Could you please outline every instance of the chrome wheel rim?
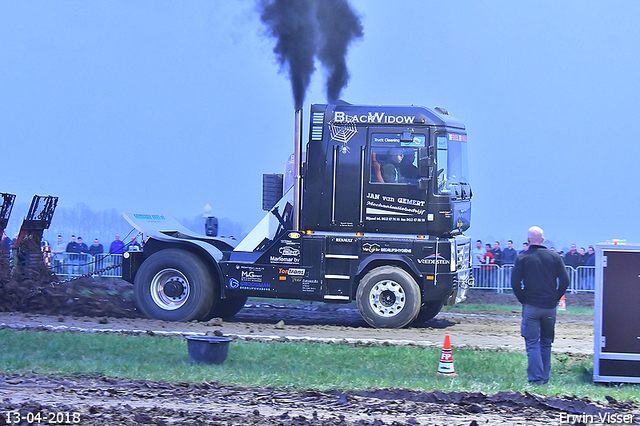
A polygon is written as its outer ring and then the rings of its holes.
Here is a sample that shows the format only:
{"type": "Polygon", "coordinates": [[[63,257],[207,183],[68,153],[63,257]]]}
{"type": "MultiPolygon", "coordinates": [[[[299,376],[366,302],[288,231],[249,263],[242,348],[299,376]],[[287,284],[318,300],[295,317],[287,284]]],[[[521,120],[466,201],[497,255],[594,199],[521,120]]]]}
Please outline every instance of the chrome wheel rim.
{"type": "Polygon", "coordinates": [[[186,302],[190,294],[190,287],[188,279],[179,271],[175,269],[169,268],[160,271],[154,276],[151,282],[150,289],[151,297],[156,305],[165,310],[174,310],[183,306],[186,302]]]}
{"type": "Polygon", "coordinates": [[[393,280],[384,280],[375,284],[371,290],[369,300],[370,306],[375,313],[383,317],[392,317],[398,314],[404,307],[406,303],[406,297],[403,287],[393,280]]]}

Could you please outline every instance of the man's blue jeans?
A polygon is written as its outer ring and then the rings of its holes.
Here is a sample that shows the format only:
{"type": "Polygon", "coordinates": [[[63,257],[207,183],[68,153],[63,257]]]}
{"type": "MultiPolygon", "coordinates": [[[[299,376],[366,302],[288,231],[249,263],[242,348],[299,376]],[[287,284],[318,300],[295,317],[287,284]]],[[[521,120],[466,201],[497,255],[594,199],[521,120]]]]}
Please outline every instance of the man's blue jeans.
{"type": "Polygon", "coordinates": [[[551,355],[551,348],[554,337],[554,330],[556,318],[556,308],[546,309],[524,304],[522,314],[521,334],[525,341],[528,363],[527,373],[529,381],[539,384],[543,384],[549,382],[551,355]]]}

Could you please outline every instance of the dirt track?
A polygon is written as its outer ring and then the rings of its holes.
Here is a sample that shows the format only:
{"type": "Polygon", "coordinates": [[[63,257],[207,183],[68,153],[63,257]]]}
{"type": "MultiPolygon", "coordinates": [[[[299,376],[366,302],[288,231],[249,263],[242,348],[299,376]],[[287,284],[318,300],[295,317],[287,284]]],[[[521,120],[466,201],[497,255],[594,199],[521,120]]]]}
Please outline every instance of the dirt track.
{"type": "MultiPolygon", "coordinates": [[[[344,305],[316,303],[312,304],[251,301],[230,321],[221,322],[214,320],[203,323],[176,323],[138,318],[70,315],[48,315],[0,312],[0,324],[13,328],[30,328],[39,327],[53,330],[116,331],[164,334],[215,333],[242,339],[277,340],[344,341],[349,342],[407,344],[426,346],[441,346],[445,335],[449,333],[453,347],[516,350],[524,350],[524,344],[520,335],[520,312],[513,295],[499,295],[487,293],[472,293],[469,302],[513,303],[512,312],[503,314],[489,313],[464,314],[443,312],[431,321],[398,330],[376,329],[369,327],[360,316],[355,304],[344,305]]],[[[570,315],[559,312],[554,351],[559,352],[586,354],[593,354],[593,322],[591,317],[570,315]]],[[[591,297],[570,296],[567,303],[588,306],[592,301],[591,297]]],[[[126,311],[126,302],[116,311],[126,316],[135,316],[135,312],[126,311]]],[[[77,309],[77,314],[88,314],[83,309],[77,309]]],[[[104,306],[99,313],[104,314],[104,306]]]]}
{"type": "MultiPolygon", "coordinates": [[[[76,414],[77,424],[90,425],[123,425],[144,424],[169,425],[322,425],[508,425],[557,424],[562,416],[584,414],[596,416],[600,415],[637,412],[637,408],[627,403],[612,400],[605,406],[599,406],[586,399],[547,397],[515,392],[503,392],[493,395],[470,393],[419,392],[396,389],[386,389],[362,392],[340,392],[294,391],[221,385],[215,382],[173,384],[162,382],[119,380],[102,377],[92,377],[76,379],[33,376],[0,375],[0,394],[4,397],[0,407],[3,414],[17,410],[25,416],[29,413],[50,413],[72,417],[76,414]]],[[[0,425],[5,424],[3,415],[0,425]]]]}
{"type": "MultiPolygon", "coordinates": [[[[638,413],[638,407],[622,402],[612,401],[604,407],[590,401],[564,397],[547,397],[509,392],[488,395],[477,393],[418,392],[398,389],[384,389],[367,392],[329,393],[241,387],[209,383],[190,383],[176,384],[95,377],[69,378],[47,377],[36,374],[8,375],[0,373],[0,425],[6,424],[6,414],[16,410],[24,416],[39,412],[67,416],[73,421],[73,413],[79,413],[79,424],[90,425],[125,424],[190,425],[431,425],[514,425],[559,423],[562,415],[638,413]]],[[[116,316],[80,316],[86,314],[76,298],[64,306],[66,314],[48,315],[19,312],[0,312],[0,326],[4,328],[170,334],[211,333],[228,335],[237,339],[345,341],[357,344],[404,344],[441,346],[445,333],[450,335],[454,346],[524,350],[519,333],[519,312],[517,306],[508,314],[483,313],[477,314],[443,313],[429,322],[400,330],[379,330],[370,328],[360,317],[354,305],[294,304],[252,301],[231,321],[199,323],[172,323],[139,318],[125,299],[116,316]]],[[[560,313],[554,351],[584,356],[593,352],[593,324],[591,318],[560,313]]],[[[477,293],[475,301],[514,303],[512,296],[477,293]]],[[[588,298],[568,299],[568,303],[587,305],[593,301],[588,298]]]]}

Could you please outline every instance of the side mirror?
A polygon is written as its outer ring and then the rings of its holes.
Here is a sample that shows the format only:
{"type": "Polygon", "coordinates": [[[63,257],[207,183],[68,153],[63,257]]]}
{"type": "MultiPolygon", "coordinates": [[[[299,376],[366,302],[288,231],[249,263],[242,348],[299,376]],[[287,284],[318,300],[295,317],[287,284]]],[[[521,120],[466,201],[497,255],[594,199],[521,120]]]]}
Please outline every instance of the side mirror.
{"type": "Polygon", "coordinates": [[[419,157],[418,158],[418,172],[420,177],[426,178],[426,180],[430,180],[432,178],[433,162],[432,158],[429,155],[429,149],[426,147],[420,147],[418,153],[419,157]]]}
{"type": "Polygon", "coordinates": [[[414,129],[407,129],[403,131],[401,135],[401,141],[404,142],[412,142],[414,137],[414,129]]]}

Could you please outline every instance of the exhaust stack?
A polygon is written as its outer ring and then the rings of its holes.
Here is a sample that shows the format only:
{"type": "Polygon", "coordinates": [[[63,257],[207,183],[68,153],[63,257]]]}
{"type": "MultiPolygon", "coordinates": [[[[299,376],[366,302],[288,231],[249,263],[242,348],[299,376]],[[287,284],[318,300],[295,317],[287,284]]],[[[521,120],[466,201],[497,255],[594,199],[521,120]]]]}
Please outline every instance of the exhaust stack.
{"type": "Polygon", "coordinates": [[[294,184],[293,201],[293,231],[300,231],[301,194],[302,187],[301,182],[302,178],[301,174],[302,154],[302,108],[300,108],[295,110],[294,148],[294,179],[293,186],[294,184]]]}

